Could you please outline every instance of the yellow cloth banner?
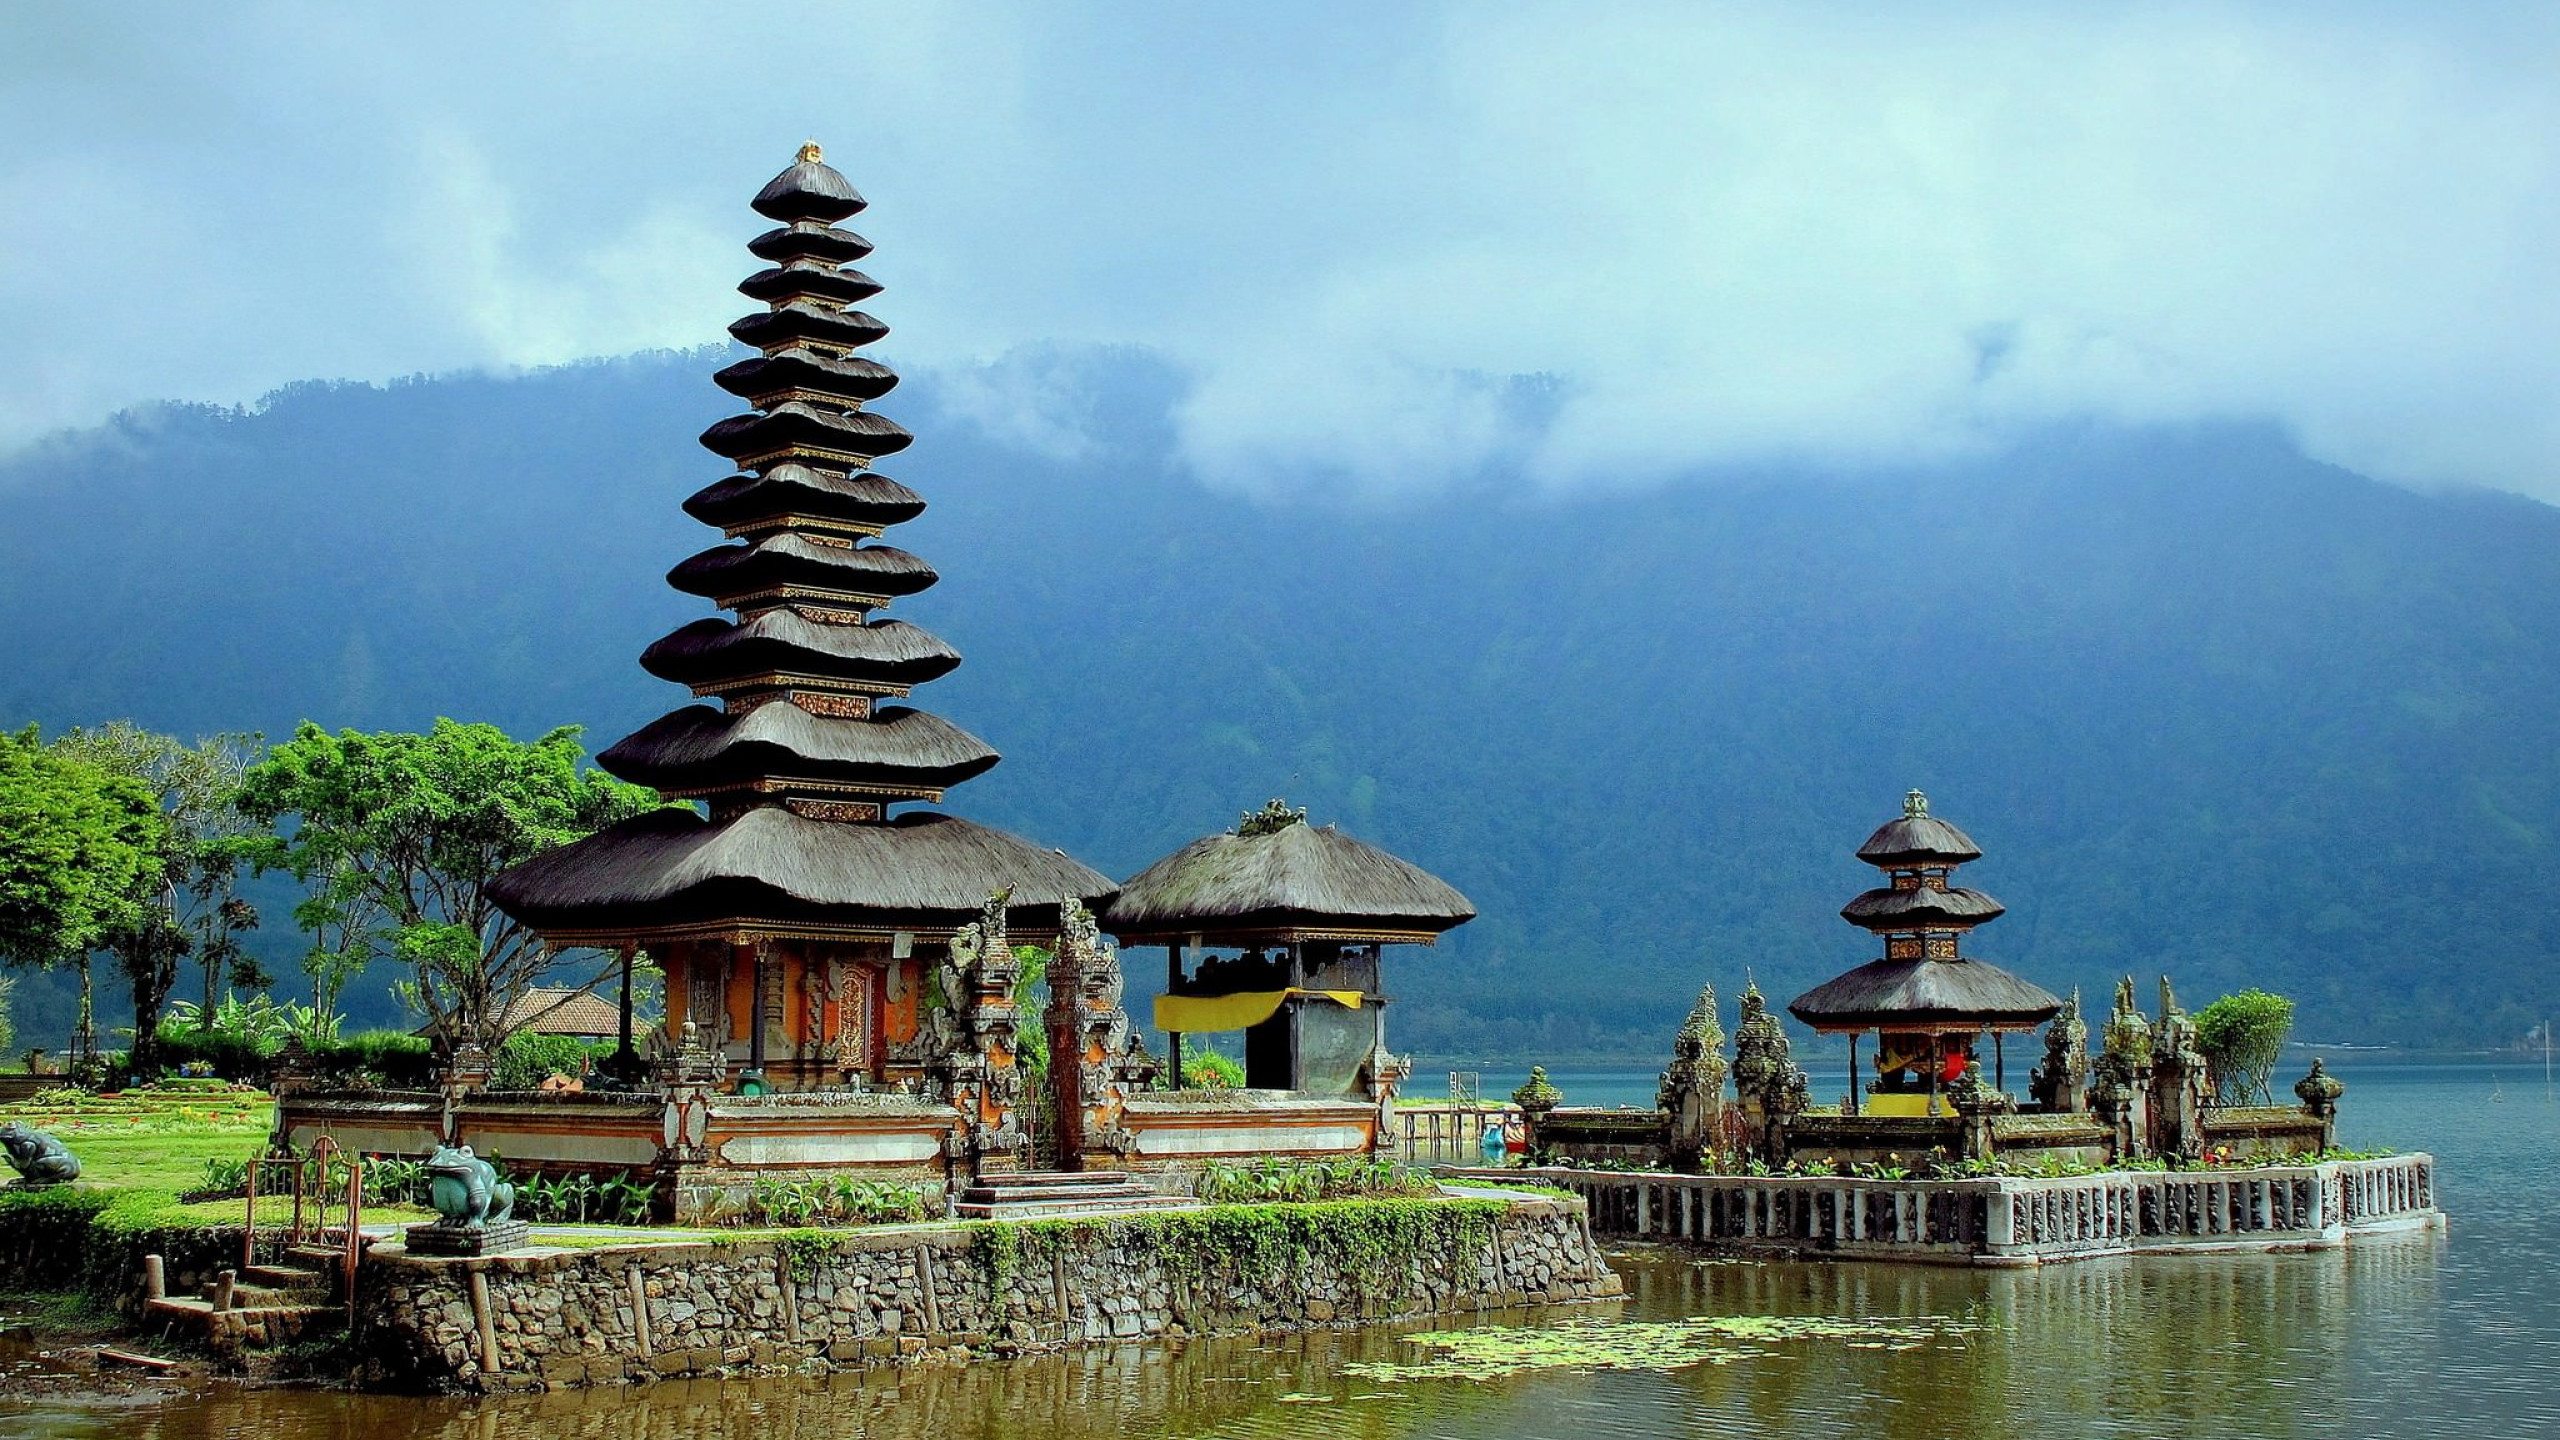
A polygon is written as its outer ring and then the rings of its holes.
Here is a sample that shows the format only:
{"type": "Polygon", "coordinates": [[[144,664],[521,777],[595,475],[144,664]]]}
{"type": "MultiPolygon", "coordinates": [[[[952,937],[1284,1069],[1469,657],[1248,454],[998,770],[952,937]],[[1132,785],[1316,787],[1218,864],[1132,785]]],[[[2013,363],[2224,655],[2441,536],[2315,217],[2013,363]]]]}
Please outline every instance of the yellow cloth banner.
{"type": "Polygon", "coordinates": [[[1365,996],[1359,991],[1291,988],[1266,992],[1250,992],[1216,996],[1158,996],[1154,1003],[1154,1022],[1157,1029],[1170,1032],[1219,1032],[1241,1030],[1268,1020],[1290,996],[1319,996],[1353,1009],[1359,1008],[1365,996]]]}

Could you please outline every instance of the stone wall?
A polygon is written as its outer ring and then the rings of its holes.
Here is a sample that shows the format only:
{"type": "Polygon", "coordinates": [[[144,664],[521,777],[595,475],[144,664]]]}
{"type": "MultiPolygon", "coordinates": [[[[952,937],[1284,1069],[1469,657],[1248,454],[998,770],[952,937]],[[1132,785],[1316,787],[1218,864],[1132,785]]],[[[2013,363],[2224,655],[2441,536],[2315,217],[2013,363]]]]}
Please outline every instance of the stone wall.
{"type": "Polygon", "coordinates": [[[1303,1328],[1616,1295],[1620,1282],[1599,1260],[1579,1200],[1514,1193],[1482,1198],[1221,1207],[1091,1219],[790,1232],[753,1239],[625,1246],[471,1260],[413,1257],[396,1245],[377,1246],[362,1274],[357,1337],[367,1382],[469,1388],[615,1383],[727,1369],[1009,1353],[1102,1340],[1303,1328]]]}

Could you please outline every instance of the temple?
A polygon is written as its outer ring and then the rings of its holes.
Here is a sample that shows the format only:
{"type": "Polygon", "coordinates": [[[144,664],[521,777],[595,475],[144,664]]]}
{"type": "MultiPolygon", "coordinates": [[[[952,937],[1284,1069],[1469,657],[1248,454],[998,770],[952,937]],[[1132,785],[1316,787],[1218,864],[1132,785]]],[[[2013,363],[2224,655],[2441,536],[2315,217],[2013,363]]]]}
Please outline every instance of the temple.
{"type": "Polygon", "coordinates": [[[715,382],[753,408],[706,430],[700,443],[739,470],[693,495],[684,508],[728,539],[676,564],[668,583],[731,614],[686,624],[645,650],[643,668],[710,701],[677,710],[607,748],[597,759],[608,772],[708,810],[668,809],[625,823],[517,867],[491,888],[499,904],[555,946],[645,950],[665,972],[667,1041],[691,1043],[739,1070],[749,1089],[892,1084],[924,1075],[920,1012],[926,956],[977,919],[991,893],[1006,893],[1005,925],[1016,940],[1054,937],[1066,902],[1100,903],[1116,889],[1105,876],[1050,848],[928,808],[999,760],[990,745],[931,713],[894,702],[959,665],[961,656],[924,628],[880,613],[936,582],[927,562],[878,538],[926,508],[916,493],[869,467],[910,444],[909,432],[869,408],[898,382],[889,367],[856,353],[889,331],[857,306],[882,288],[854,267],[873,247],[839,225],[866,204],[813,144],[756,196],[752,208],[778,225],[747,245],[768,264],[737,287],[767,307],[730,325],[730,334],[762,352],[718,371],[715,382]]]}
{"type": "Polygon", "coordinates": [[[1980,1062],[1978,1037],[1993,1047],[1993,1085],[2006,1089],[2002,1035],[2035,1030],[2064,1009],[2059,997],[1961,950],[1968,932],[2003,915],[2003,907],[1985,893],[1951,884],[1956,868],[1982,855],[1964,831],[1929,814],[1927,797],[1916,788],[1906,795],[1902,815],[1878,828],[1856,851],[1857,858],[1884,871],[1886,884],[1857,895],[1840,911],[1843,919],[1880,937],[1885,953],[1801,995],[1788,1006],[1789,1012],[1820,1034],[1845,1034],[1849,1041],[1848,1114],[1935,1115],[1950,1113],[1942,1091],[1980,1062]],[[1875,1092],[1862,1100],[1858,1057],[1861,1032],[1877,1031],[1875,1092]]]}
{"type": "Polygon", "coordinates": [[[2120,984],[2095,1057],[2076,991],[2069,1001],[1965,951],[1970,932],[2004,914],[1990,895],[1953,883],[1958,869],[1983,855],[1964,830],[1931,813],[1926,795],[1908,791],[1900,815],[1874,830],[1854,853],[1885,880],[1848,901],[1841,918],[1879,938],[1884,953],[1804,992],[1785,1009],[1814,1032],[1848,1039],[1847,1087],[1836,1104],[1815,1103],[1813,1079],[1795,1061],[1783,1023],[1753,983],[1743,989],[1728,1067],[1713,986],[1704,990],[1677,1035],[1653,1110],[1569,1108],[1552,1086],[1530,1085],[1518,1096],[1534,1150],[1547,1159],[1706,1172],[1745,1165],[1829,1173],[1868,1168],[2094,1166],[2147,1157],[2292,1157],[2318,1154],[2333,1146],[2338,1082],[2317,1073],[2306,1079],[2300,1109],[2214,1094],[2195,1029],[2164,976],[2156,1019],[2137,1008],[2130,978],[2120,984]],[[2009,1090],[2004,1038],[2042,1028],[2044,1043],[2024,1100],[2009,1090]],[[1860,1040],[1875,1035],[1871,1067],[1860,1066],[1860,1040]]]}
{"type": "Polygon", "coordinates": [[[865,202],[812,144],[753,200],[772,227],[747,247],[767,264],[738,287],[764,307],[729,328],[756,352],[713,377],[750,408],[700,437],[735,472],[692,495],[684,508],[725,538],[673,567],[670,585],[727,613],[683,625],[645,649],[642,667],[699,697],[599,753],[601,767],[676,803],[523,862],[488,890],[507,915],[558,949],[598,948],[622,957],[617,1055],[585,1084],[496,1092],[487,1053],[456,1045],[433,1092],[358,1090],[287,1070],[278,1077],[280,1141],[396,1155],[469,1144],[523,1173],[649,1180],[657,1215],[691,1221],[735,1216],[760,1186],[861,1176],[916,1186],[949,1214],[991,1216],[1186,1202],[1188,1177],[1221,1158],[1372,1155],[1384,1145],[1401,1062],[1385,1052],[1377,946],[1430,940],[1474,913],[1455,889],[1338,831],[1250,819],[1240,835],[1210,837],[1120,887],[1061,852],[942,811],[947,793],[998,762],[992,746],[906,700],[961,659],[927,629],[883,613],[936,583],[932,567],[881,537],[925,508],[920,496],[870,467],[910,445],[908,432],[872,409],[898,377],[862,352],[888,329],[858,307],[882,288],[855,268],[871,245],[841,225],[865,202]],[[1238,1091],[1165,1090],[1123,1007],[1120,959],[1096,918],[1130,938],[1183,946],[1244,946],[1176,989],[1244,1030],[1252,1086],[1238,1091]],[[654,1034],[635,1035],[631,980],[644,955],[665,974],[665,1018],[654,1034]],[[1046,1007],[1031,1013],[1029,945],[1045,952],[1046,1007]]]}

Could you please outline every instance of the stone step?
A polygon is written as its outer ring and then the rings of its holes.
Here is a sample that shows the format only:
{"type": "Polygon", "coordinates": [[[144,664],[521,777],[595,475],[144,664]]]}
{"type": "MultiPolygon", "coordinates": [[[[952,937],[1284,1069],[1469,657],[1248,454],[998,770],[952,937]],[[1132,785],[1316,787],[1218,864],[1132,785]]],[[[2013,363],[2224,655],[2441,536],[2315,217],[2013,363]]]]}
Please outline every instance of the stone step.
{"type": "Polygon", "coordinates": [[[965,1202],[985,1203],[1023,1201],[1123,1199],[1149,1198],[1157,1193],[1141,1186],[1123,1184],[1116,1186],[1022,1186],[994,1187],[979,1185],[968,1188],[960,1198],[965,1202]]]}
{"type": "Polygon", "coordinates": [[[962,1219],[1020,1219],[1104,1216],[1129,1213],[1147,1213],[1201,1208],[1198,1201],[1184,1197],[1149,1194],[1071,1199],[983,1201],[964,1199],[954,1206],[954,1215],[962,1219]]]}
{"type": "MultiPolygon", "coordinates": [[[[305,1284],[277,1286],[240,1280],[234,1284],[231,1300],[232,1309],[252,1309],[327,1305],[331,1298],[325,1287],[305,1284]]],[[[200,1288],[197,1297],[210,1304],[218,1288],[218,1282],[209,1282],[200,1288]]]]}
{"type": "Polygon", "coordinates": [[[209,1300],[179,1297],[146,1301],[144,1318],[193,1335],[217,1354],[235,1359],[246,1353],[277,1348],[342,1327],[346,1316],[341,1306],[322,1304],[281,1304],[216,1311],[209,1300]]]}
{"type": "Polygon", "coordinates": [[[306,1289],[326,1291],[334,1288],[337,1276],[336,1268],[307,1267],[296,1265],[260,1265],[246,1266],[238,1271],[238,1279],[245,1284],[281,1289],[306,1289]]]}
{"type": "Polygon", "coordinates": [[[1103,1187],[1126,1185],[1129,1179],[1126,1172],[1102,1171],[1018,1171],[984,1174],[976,1182],[977,1187],[1004,1189],[1026,1187],[1103,1187]]]}

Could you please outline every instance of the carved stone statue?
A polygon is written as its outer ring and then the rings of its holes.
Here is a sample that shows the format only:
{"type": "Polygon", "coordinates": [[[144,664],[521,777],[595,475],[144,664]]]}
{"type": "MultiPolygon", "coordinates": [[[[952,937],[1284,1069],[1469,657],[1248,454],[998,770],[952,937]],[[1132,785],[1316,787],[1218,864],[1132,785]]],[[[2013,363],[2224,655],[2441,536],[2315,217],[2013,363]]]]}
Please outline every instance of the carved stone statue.
{"type": "Polygon", "coordinates": [[[2152,1076],[2152,1028],[2134,1000],[2134,982],[2129,975],[2118,983],[2113,1009],[2102,1032],[2102,1050],[2092,1068],[2091,1104],[2098,1116],[2115,1130],[2119,1158],[2148,1153],[2147,1097],[2152,1076]]]}
{"type": "Polygon", "coordinates": [[[1122,1118],[1126,1098],[1153,1074],[1154,1064],[1135,1043],[1123,1004],[1124,978],[1116,948],[1102,940],[1096,921],[1080,901],[1070,899],[1063,905],[1061,932],[1047,972],[1049,1003],[1043,1018],[1050,1049],[1049,1100],[1062,1159],[1092,1150],[1125,1153],[1132,1146],[1122,1118]]]}
{"type": "Polygon", "coordinates": [[[33,1188],[69,1183],[80,1178],[83,1169],[77,1158],[57,1137],[14,1121],[0,1125],[0,1149],[19,1176],[22,1188],[33,1188]]]}
{"type": "Polygon", "coordinates": [[[2151,1145],[2157,1152],[2196,1157],[2204,1151],[2203,1110],[2209,1083],[2209,1067],[2198,1047],[2195,1023],[2178,1004],[2169,977],[2164,974],[2160,982],[2161,1013],[2153,1028],[2151,1044],[2151,1145]]]}
{"type": "Polygon", "coordinates": [[[1717,1015],[1718,1003],[1712,984],[1704,986],[1674,1041],[1672,1063],[1661,1075],[1656,1104],[1666,1113],[1670,1135],[1671,1164],[1675,1170],[1696,1174],[1720,1130],[1727,1067],[1721,1053],[1723,1037],[1717,1015]]]}
{"type": "Polygon", "coordinates": [[[960,1128],[952,1135],[947,1152],[974,1173],[1017,1163],[1030,1144],[1018,1121],[1028,1087],[1018,1048],[1018,1009],[1012,993],[1022,968],[1009,943],[1006,914],[1012,892],[1003,889],[991,893],[979,917],[954,935],[936,979],[941,1001],[940,1014],[927,1013],[933,1037],[928,1069],[945,1097],[959,1112],[960,1128]]]}
{"type": "Polygon", "coordinates": [[[2082,1016],[2080,991],[2075,987],[2067,1008],[2046,1025],[2044,1058],[2030,1076],[2029,1095],[2043,1110],[2053,1113],[2077,1113],[2087,1109],[2087,1089],[2092,1067],[2087,1048],[2088,1031],[2082,1016]]]}
{"type": "Polygon", "coordinates": [[[2308,1072],[2293,1088],[2305,1111],[2321,1122],[2321,1150],[2335,1149],[2335,1132],[2338,1103],[2346,1087],[2343,1082],[2326,1073],[2323,1059],[2315,1057],[2308,1072]]]}
{"type": "Polygon", "coordinates": [[[1782,1027],[1754,983],[1748,983],[1740,1001],[1732,1073],[1737,1096],[1764,1131],[1764,1143],[1771,1156],[1784,1152],[1782,1129],[1786,1122],[1810,1106],[1809,1076],[1790,1060],[1790,1045],[1782,1027]]]}

